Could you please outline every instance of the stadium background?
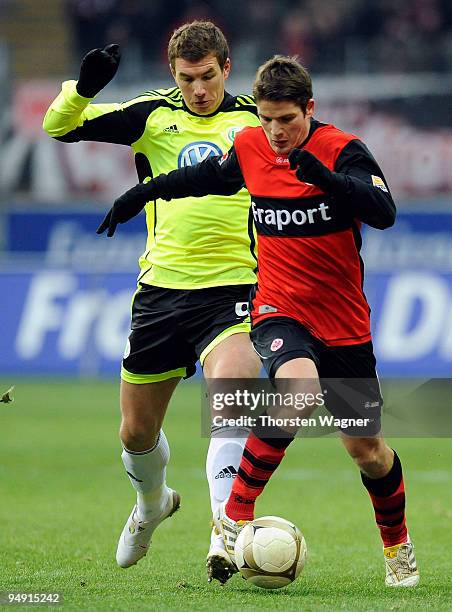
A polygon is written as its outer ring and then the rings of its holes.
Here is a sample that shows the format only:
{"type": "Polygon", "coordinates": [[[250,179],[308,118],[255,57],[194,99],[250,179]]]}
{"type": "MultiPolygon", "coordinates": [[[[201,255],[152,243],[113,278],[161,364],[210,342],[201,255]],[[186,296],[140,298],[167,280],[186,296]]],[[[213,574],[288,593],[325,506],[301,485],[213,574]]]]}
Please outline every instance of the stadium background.
{"type": "Polygon", "coordinates": [[[128,328],[130,294],[145,238],[143,218],[122,227],[113,241],[95,236],[94,229],[113,198],[137,181],[129,148],[86,142],[71,146],[52,141],[41,131],[42,116],[65,78],[77,78],[80,57],[91,47],[113,41],[121,42],[123,57],[117,77],[100,95],[98,100],[122,101],[151,88],[172,84],[165,60],[165,45],[172,28],[188,19],[207,16],[222,24],[231,42],[233,69],[228,85],[232,93],[249,92],[255,66],[274,52],[297,53],[313,72],[318,117],[358,134],[368,145],[381,164],[401,212],[396,227],[388,232],[365,231],[366,292],[373,310],[376,349],[382,375],[446,376],[452,367],[451,291],[452,255],[452,113],[452,11],[450,3],[437,0],[417,0],[413,2],[366,2],[359,0],[312,2],[240,2],[190,2],[153,2],[105,0],[49,1],[17,0],[2,3],[0,34],[3,63],[1,68],[0,175],[0,206],[1,284],[5,296],[0,370],[7,374],[38,373],[91,376],[116,374],[128,328]]]}
{"type": "MultiPolygon", "coordinates": [[[[167,37],[178,24],[196,18],[211,18],[224,28],[230,42],[233,67],[227,88],[233,93],[249,92],[256,65],[275,53],[297,53],[313,74],[318,118],[360,135],[379,160],[398,204],[398,224],[389,231],[365,230],[363,254],[367,272],[366,293],[372,308],[376,352],[383,377],[447,377],[452,369],[452,6],[447,0],[323,0],[238,0],[197,2],[152,0],[1,0],[0,5],[0,275],[1,296],[0,375],[3,387],[16,384],[17,402],[0,410],[4,460],[0,469],[2,496],[3,546],[9,553],[1,574],[0,588],[41,588],[56,585],[76,604],[87,608],[86,592],[97,609],[107,600],[112,609],[162,602],[177,608],[181,592],[185,606],[222,605],[221,593],[204,595],[202,563],[208,529],[208,506],[202,466],[207,441],[199,438],[199,390],[186,382],[175,397],[168,420],[168,432],[175,449],[171,473],[173,485],[183,488],[187,505],[198,509],[194,518],[184,513],[192,538],[176,563],[171,553],[174,534],[165,525],[156,550],[162,560],[156,571],[158,586],[148,580],[149,566],[141,565],[127,581],[111,565],[114,542],[131,494],[119,465],[117,437],[117,377],[129,323],[130,302],[137,270],[137,258],[145,243],[144,217],[122,226],[112,240],[96,236],[95,229],[115,196],[136,182],[132,158],[127,148],[97,143],[62,144],[49,139],[41,130],[42,116],[65,78],[77,78],[79,61],[86,50],[111,42],[120,42],[123,56],[117,77],[97,98],[101,101],[120,101],[171,82],[165,59],[167,37]],[[112,509],[96,532],[97,506],[112,509]],[[22,524],[26,529],[18,536],[12,524],[22,524]],[[59,542],[58,526],[67,533],[59,542]],[[142,595],[131,592],[134,584],[142,595]]],[[[380,589],[381,560],[376,553],[363,569],[371,594],[354,587],[352,555],[342,556],[344,546],[360,557],[376,544],[368,503],[357,484],[347,496],[342,491],[352,477],[342,451],[314,440],[287,458],[286,471],[271,482],[262,511],[292,517],[299,495],[309,489],[307,538],[314,546],[311,571],[300,591],[314,605],[335,605],[346,594],[349,609],[376,608],[391,597],[380,589]],[[333,499],[335,511],[345,518],[338,533],[332,520],[316,515],[317,506],[327,507],[333,499]],[[334,475],[328,488],[315,486],[323,470],[334,475]],[[341,577],[335,575],[335,563],[341,563],[341,577]],[[350,549],[350,533],[359,534],[350,549]]],[[[447,440],[403,440],[397,448],[405,453],[411,485],[411,523],[419,541],[424,574],[428,580],[427,560],[435,560],[440,545],[447,550],[452,455],[447,440]],[[433,510],[435,525],[426,525],[425,515],[433,510]]],[[[435,609],[451,609],[450,593],[434,573],[427,590],[402,597],[410,610],[422,606],[427,596],[435,609]]],[[[241,583],[236,594],[228,590],[231,607],[257,604],[241,583]]],[[[260,599],[259,606],[291,608],[297,602],[282,594],[283,599],[260,599]]],[[[177,518],[174,529],[178,538],[185,536],[187,525],[177,518]]],[[[450,573],[450,561],[441,560],[444,576],[450,573]]]]}

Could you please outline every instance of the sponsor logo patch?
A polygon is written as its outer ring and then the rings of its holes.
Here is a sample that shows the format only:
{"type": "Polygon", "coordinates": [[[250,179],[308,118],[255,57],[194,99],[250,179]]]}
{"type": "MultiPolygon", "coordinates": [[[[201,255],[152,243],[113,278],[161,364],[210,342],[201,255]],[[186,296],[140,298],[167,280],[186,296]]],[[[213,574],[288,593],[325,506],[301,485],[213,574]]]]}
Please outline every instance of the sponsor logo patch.
{"type": "Polygon", "coordinates": [[[255,202],[252,202],[252,212],[254,219],[257,224],[262,224],[268,226],[274,226],[278,231],[282,231],[284,227],[290,224],[297,226],[308,225],[312,225],[319,222],[327,221],[331,221],[332,219],[328,212],[330,207],[322,201],[317,207],[304,210],[297,209],[291,210],[284,209],[274,210],[269,208],[265,209],[257,206],[255,202]]]}
{"type": "Polygon", "coordinates": [[[179,154],[178,159],[178,167],[181,168],[198,164],[208,158],[220,155],[222,155],[222,151],[216,144],[206,141],[198,141],[189,144],[184,147],[179,154]]]}
{"type": "Polygon", "coordinates": [[[277,312],[277,308],[273,306],[265,304],[266,305],[260,305],[258,309],[258,313],[260,314],[271,313],[277,312]]]}
{"type": "Polygon", "coordinates": [[[371,175],[372,181],[373,186],[378,188],[387,193],[389,191],[388,190],[382,178],[374,175],[371,175]]]}
{"type": "Polygon", "coordinates": [[[174,124],[165,128],[163,131],[167,133],[179,133],[179,132],[178,128],[176,124],[174,124]]]}
{"type": "Polygon", "coordinates": [[[248,302],[237,302],[235,305],[235,314],[240,318],[245,316],[248,315],[248,302]]]}
{"type": "Polygon", "coordinates": [[[364,408],[367,409],[376,408],[380,406],[380,402],[378,401],[370,402],[372,401],[366,401],[364,405],[364,408]]]}
{"type": "Polygon", "coordinates": [[[229,129],[227,133],[227,138],[233,143],[238,132],[240,132],[243,128],[243,126],[237,126],[229,129]]]}
{"type": "Polygon", "coordinates": [[[229,153],[227,152],[225,153],[224,153],[218,161],[218,163],[220,166],[228,159],[229,155],[229,153]]]}
{"type": "Polygon", "coordinates": [[[272,343],[269,349],[273,352],[275,352],[280,349],[283,345],[284,344],[284,340],[281,338],[277,338],[272,341],[272,343]]]}

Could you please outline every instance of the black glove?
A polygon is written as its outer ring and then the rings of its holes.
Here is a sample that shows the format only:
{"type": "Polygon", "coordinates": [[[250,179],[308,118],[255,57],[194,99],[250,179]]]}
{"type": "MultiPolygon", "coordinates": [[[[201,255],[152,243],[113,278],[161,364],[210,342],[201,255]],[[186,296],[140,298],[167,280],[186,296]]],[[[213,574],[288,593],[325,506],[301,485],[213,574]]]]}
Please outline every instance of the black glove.
{"type": "Polygon", "coordinates": [[[108,228],[107,234],[108,238],[114,235],[117,225],[125,223],[141,212],[147,202],[156,199],[156,188],[152,181],[145,184],[141,183],[132,188],[116,199],[113,206],[108,212],[104,219],[95,232],[100,235],[108,228]]]}
{"type": "Polygon", "coordinates": [[[290,153],[288,157],[290,165],[290,169],[296,170],[296,176],[299,181],[310,183],[321,188],[324,191],[330,191],[335,182],[335,174],[328,169],[318,158],[308,151],[295,148],[290,153]]]}
{"type": "Polygon", "coordinates": [[[89,51],[83,58],[81,64],[79,78],[76,87],[77,93],[83,97],[92,98],[108,84],[115,75],[119,65],[121,56],[118,44],[109,44],[102,49],[98,48],[89,51]]]}

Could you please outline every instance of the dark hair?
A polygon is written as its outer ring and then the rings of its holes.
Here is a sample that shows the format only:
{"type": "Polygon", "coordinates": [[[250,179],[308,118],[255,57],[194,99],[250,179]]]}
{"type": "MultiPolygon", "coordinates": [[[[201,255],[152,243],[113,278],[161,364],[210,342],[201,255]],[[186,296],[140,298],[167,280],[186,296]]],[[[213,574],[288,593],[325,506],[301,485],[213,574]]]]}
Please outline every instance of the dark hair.
{"type": "Polygon", "coordinates": [[[296,57],[291,57],[280,55],[276,55],[258,68],[253,88],[253,94],[257,103],[262,100],[277,101],[286,100],[295,102],[302,110],[305,114],[308,101],[312,98],[313,94],[311,77],[308,72],[298,61],[296,57]]]}
{"type": "Polygon", "coordinates": [[[168,57],[170,65],[174,70],[175,64],[175,60],[179,57],[189,61],[199,61],[211,53],[217,58],[220,67],[222,70],[228,57],[229,57],[229,50],[227,41],[221,30],[214,23],[207,21],[194,21],[191,23],[185,24],[176,29],[173,33],[168,44],[168,57]]]}

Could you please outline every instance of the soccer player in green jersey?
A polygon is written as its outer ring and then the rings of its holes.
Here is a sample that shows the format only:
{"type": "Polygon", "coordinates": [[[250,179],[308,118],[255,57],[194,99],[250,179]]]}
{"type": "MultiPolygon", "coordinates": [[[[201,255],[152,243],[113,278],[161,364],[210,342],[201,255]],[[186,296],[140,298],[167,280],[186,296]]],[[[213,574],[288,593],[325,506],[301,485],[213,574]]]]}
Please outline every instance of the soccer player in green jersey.
{"type": "MultiPolygon", "coordinates": [[[[139,261],[138,288],[133,298],[131,331],[122,361],[120,398],[122,417],[120,432],[124,467],[137,494],[137,501],[120,537],[116,558],[120,567],[130,567],[146,555],[154,529],[179,508],[180,496],[166,485],[166,467],[171,453],[162,426],[168,403],[179,381],[192,375],[199,358],[206,378],[241,378],[258,376],[260,365],[249,340],[248,293],[255,280],[256,257],[252,223],[249,219],[249,194],[244,189],[228,199],[228,214],[225,218],[224,195],[180,200],[170,206],[159,200],[148,202],[145,208],[148,233],[146,248],[139,261]]],[[[228,45],[220,29],[210,22],[194,22],[177,28],[170,40],[168,50],[170,70],[178,86],[167,89],[149,91],[123,104],[93,104],[92,99],[115,75],[120,61],[119,46],[112,45],[89,52],[82,60],[79,79],[64,82],[60,93],[46,113],[43,126],[49,135],[63,142],[86,140],[103,141],[132,146],[139,180],[144,183],[150,178],[228,151],[237,132],[244,127],[260,125],[253,100],[248,96],[230,96],[224,89],[230,66],[228,45]]],[[[234,431],[222,428],[212,431],[206,467],[213,510],[227,498],[242,455],[244,439],[234,431]]],[[[234,569],[220,537],[212,532],[207,564],[209,579],[215,578],[224,583],[234,569]]]]}

